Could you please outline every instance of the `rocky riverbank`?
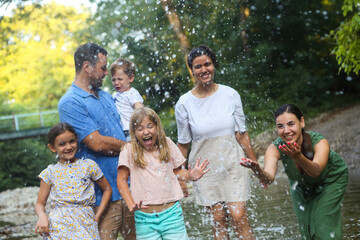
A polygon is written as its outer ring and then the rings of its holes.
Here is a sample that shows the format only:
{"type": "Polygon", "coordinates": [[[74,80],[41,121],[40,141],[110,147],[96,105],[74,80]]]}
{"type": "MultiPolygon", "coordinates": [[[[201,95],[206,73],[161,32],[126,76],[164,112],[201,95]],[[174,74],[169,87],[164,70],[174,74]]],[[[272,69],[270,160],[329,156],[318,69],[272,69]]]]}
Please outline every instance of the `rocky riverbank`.
{"type": "MultiPolygon", "coordinates": [[[[352,179],[360,179],[360,165],[358,159],[360,148],[360,126],[359,122],[360,116],[360,105],[356,105],[347,108],[322,114],[316,118],[306,121],[306,129],[318,132],[324,135],[329,141],[331,148],[342,156],[349,166],[352,179]]],[[[34,208],[39,187],[27,187],[19,189],[9,190],[0,193],[0,239],[22,239],[33,240],[41,238],[35,236],[34,230],[37,219],[34,208]]],[[[267,147],[276,136],[276,132],[264,132],[253,139],[253,145],[257,156],[261,159],[267,147]]]]}
{"type": "Polygon", "coordinates": [[[36,213],[35,215],[34,207],[39,189],[38,187],[27,187],[4,191],[0,193],[0,239],[26,239],[30,240],[35,239],[42,239],[36,237],[34,231],[37,218],[36,213]]]}

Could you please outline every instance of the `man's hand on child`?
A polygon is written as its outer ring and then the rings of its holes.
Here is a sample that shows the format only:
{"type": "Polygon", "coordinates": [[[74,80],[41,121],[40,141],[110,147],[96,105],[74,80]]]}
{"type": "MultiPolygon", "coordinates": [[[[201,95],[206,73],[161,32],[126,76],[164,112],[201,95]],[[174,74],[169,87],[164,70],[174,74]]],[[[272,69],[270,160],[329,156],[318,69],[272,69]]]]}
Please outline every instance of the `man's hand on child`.
{"type": "Polygon", "coordinates": [[[205,174],[209,171],[210,171],[210,168],[207,168],[208,164],[209,164],[208,159],[205,159],[199,166],[200,160],[202,158],[199,158],[196,163],[193,169],[191,169],[191,165],[189,163],[188,168],[189,173],[191,181],[196,181],[198,180],[205,174]]]}

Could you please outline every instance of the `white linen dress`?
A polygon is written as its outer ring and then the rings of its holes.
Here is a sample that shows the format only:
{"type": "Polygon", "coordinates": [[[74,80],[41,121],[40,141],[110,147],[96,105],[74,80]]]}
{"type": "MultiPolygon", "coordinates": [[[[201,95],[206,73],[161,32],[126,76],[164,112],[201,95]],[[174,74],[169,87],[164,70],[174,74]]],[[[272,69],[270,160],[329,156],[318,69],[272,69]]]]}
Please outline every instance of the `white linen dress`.
{"type": "Polygon", "coordinates": [[[195,97],[190,91],[180,97],[176,105],[175,110],[178,132],[178,142],[184,144],[192,142],[191,151],[189,157],[189,162],[193,167],[200,156],[202,160],[208,159],[211,170],[199,180],[194,182],[195,200],[197,204],[204,206],[211,206],[219,202],[238,202],[248,200],[249,194],[249,183],[248,170],[239,164],[241,157],[245,157],[244,152],[235,137],[235,131],[246,132],[245,121],[240,95],[235,90],[227,86],[219,84],[218,90],[211,96],[204,98],[195,97]]]}

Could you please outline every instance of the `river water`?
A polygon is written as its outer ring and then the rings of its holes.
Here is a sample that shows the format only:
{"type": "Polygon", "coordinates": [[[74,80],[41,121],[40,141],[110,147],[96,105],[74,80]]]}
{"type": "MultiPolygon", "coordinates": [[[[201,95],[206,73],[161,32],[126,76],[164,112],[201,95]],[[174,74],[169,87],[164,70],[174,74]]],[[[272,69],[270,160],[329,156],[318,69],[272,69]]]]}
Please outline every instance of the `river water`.
{"type": "MultiPolygon", "coordinates": [[[[253,178],[251,199],[248,202],[248,212],[250,223],[258,240],[280,239],[283,240],[294,240],[301,239],[296,217],[292,207],[291,198],[289,191],[289,185],[287,177],[282,175],[271,185],[266,190],[262,188],[256,179],[253,178]]],[[[343,239],[360,239],[360,177],[359,172],[355,173],[350,172],[350,177],[342,208],[343,234],[343,239]]],[[[197,206],[190,200],[184,200],[181,204],[183,208],[185,220],[187,227],[189,236],[191,240],[213,239],[213,235],[208,216],[202,207],[197,206]]],[[[230,231],[231,239],[235,239],[234,234],[230,231]]]]}
{"type": "MultiPolygon", "coordinates": [[[[301,239],[295,215],[292,207],[288,181],[285,175],[280,173],[273,184],[269,186],[267,190],[263,189],[255,178],[252,175],[252,183],[251,187],[252,191],[251,197],[248,203],[248,213],[250,223],[258,240],[272,239],[281,240],[294,240],[301,239]]],[[[34,229],[37,219],[34,210],[34,204],[36,200],[38,188],[36,187],[7,191],[0,194],[0,240],[13,240],[17,239],[36,240],[42,239],[34,234],[34,229]],[[15,226],[3,224],[5,222],[14,222],[15,226]]],[[[344,239],[360,239],[360,169],[358,172],[350,171],[350,178],[342,208],[343,231],[344,239]]],[[[194,204],[193,195],[180,201],[184,211],[184,217],[189,236],[191,240],[204,240],[213,239],[213,235],[208,216],[202,207],[194,204]]],[[[230,231],[231,239],[235,239],[234,234],[230,231]]]]}

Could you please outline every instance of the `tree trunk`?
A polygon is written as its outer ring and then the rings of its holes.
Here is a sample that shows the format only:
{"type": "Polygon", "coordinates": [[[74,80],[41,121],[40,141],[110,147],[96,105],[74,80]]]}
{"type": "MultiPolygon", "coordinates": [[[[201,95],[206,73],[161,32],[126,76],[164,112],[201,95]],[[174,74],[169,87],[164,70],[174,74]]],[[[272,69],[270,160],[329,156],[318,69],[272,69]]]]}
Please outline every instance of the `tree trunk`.
{"type": "MultiPolygon", "coordinates": [[[[241,22],[239,23],[243,24],[246,21],[249,16],[249,9],[247,7],[241,6],[240,13],[241,22]]],[[[243,40],[244,50],[246,53],[249,49],[248,42],[248,36],[245,30],[244,29],[241,33],[242,40],[243,40]]]]}
{"type": "MultiPolygon", "coordinates": [[[[171,26],[172,26],[175,36],[179,43],[181,50],[184,55],[184,57],[186,65],[187,65],[187,58],[188,54],[191,49],[191,46],[188,39],[183,30],[182,25],[180,19],[175,10],[175,8],[172,3],[172,0],[161,0],[163,8],[165,12],[171,26]]],[[[192,83],[195,85],[196,82],[194,77],[193,76],[191,69],[187,66],[190,76],[192,83]]]]}

